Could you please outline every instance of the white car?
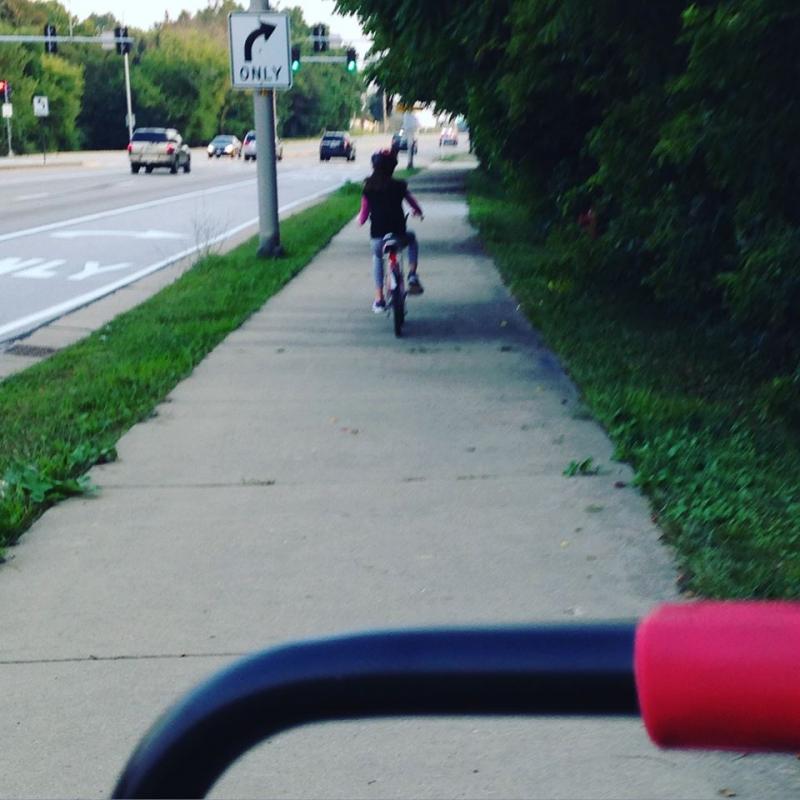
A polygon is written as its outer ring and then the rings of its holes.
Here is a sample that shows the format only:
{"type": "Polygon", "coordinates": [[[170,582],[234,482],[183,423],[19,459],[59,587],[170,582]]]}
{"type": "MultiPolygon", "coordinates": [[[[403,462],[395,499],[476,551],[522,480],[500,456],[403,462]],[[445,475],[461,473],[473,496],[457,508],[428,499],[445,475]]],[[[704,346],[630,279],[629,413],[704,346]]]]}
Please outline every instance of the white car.
{"type": "Polygon", "coordinates": [[[127,149],[129,155],[131,172],[136,175],[143,166],[148,175],[157,167],[164,167],[169,169],[171,173],[176,174],[179,168],[183,169],[184,173],[189,173],[191,169],[191,151],[175,128],[136,128],[127,149]]]}
{"type": "Polygon", "coordinates": [[[454,127],[447,127],[442,129],[440,136],[439,144],[440,146],[449,145],[458,146],[458,130],[454,127]]]}
{"type": "MultiPolygon", "coordinates": [[[[251,160],[256,160],[257,151],[256,146],[256,134],[254,130],[249,130],[244,138],[241,154],[243,155],[245,161],[251,160]]],[[[283,154],[283,149],[281,140],[276,138],[275,148],[277,160],[282,160],[283,154]]]]}

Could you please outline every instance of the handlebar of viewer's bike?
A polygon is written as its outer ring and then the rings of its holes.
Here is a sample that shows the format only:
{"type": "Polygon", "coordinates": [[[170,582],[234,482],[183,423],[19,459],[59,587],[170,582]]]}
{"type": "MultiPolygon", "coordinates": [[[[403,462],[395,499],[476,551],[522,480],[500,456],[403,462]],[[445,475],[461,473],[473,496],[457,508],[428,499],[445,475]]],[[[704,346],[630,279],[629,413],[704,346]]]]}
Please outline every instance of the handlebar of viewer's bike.
{"type": "Polygon", "coordinates": [[[308,722],[397,716],[478,715],[642,716],[650,737],[661,747],[673,747],[797,752],[800,748],[800,602],[720,602],[665,604],[639,622],[377,632],[293,644],[255,654],[222,671],[188,695],[154,725],[132,754],[112,797],[203,797],[235,759],[259,742],[279,732],[308,722]]]}

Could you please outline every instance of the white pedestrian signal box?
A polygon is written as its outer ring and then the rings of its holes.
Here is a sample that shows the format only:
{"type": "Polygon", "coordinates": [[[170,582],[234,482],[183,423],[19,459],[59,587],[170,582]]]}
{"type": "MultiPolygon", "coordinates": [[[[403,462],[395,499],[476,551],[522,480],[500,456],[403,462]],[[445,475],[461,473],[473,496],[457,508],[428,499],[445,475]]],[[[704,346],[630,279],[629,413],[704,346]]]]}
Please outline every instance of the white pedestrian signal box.
{"type": "Polygon", "coordinates": [[[290,89],[292,84],[289,17],[284,14],[265,12],[238,12],[228,14],[231,64],[231,81],[233,89],[290,89]]]}

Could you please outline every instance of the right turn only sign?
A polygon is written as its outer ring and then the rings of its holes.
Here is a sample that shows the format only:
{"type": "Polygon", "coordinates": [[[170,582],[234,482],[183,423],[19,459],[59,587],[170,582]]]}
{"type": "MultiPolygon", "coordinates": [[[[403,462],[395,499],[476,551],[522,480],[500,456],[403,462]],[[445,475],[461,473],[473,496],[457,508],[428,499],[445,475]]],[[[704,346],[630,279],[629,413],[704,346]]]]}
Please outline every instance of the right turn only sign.
{"type": "Polygon", "coordinates": [[[287,15],[267,12],[239,12],[229,14],[229,28],[232,86],[236,89],[289,89],[292,85],[292,73],[290,65],[290,34],[289,19],[287,15]]]}

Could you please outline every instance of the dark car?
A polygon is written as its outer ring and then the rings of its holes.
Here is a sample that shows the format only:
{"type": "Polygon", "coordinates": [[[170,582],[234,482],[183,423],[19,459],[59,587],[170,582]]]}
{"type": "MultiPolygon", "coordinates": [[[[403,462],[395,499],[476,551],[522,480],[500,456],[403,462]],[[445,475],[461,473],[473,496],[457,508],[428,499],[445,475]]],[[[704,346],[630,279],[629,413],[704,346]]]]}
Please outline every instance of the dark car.
{"type": "MultiPolygon", "coordinates": [[[[409,143],[408,134],[402,129],[392,136],[392,148],[397,151],[408,151],[409,143]]],[[[416,154],[418,149],[418,143],[416,139],[413,139],[413,153],[416,154]]]]}
{"type": "Polygon", "coordinates": [[[208,158],[216,157],[227,156],[234,158],[240,154],[241,146],[241,142],[236,136],[228,134],[221,134],[214,137],[207,147],[208,158]]]}
{"type": "Polygon", "coordinates": [[[327,161],[334,157],[342,157],[349,161],[354,161],[356,157],[356,148],[349,134],[345,132],[325,132],[320,143],[320,161],[327,161]]]}

